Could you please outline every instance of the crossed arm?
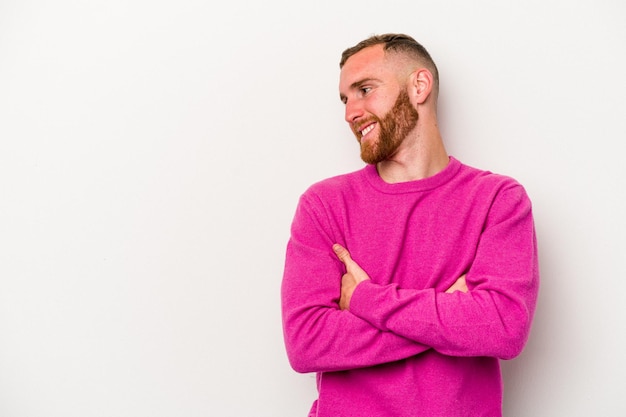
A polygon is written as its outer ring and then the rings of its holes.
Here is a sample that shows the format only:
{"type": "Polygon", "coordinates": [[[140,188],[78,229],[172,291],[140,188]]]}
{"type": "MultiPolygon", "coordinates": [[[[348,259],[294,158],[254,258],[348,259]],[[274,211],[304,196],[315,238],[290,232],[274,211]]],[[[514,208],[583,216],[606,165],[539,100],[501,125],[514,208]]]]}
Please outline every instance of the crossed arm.
{"type": "MultiPolygon", "coordinates": [[[[357,285],[371,280],[367,273],[352,259],[348,250],[339,244],[333,245],[333,251],[314,250],[311,246],[299,243],[297,239],[293,239],[289,244],[286,274],[289,278],[283,282],[283,311],[285,340],[289,359],[293,368],[299,372],[337,371],[378,365],[408,358],[434,348],[413,338],[402,335],[390,330],[383,330],[348,310],[352,295],[357,285]],[[345,264],[345,273],[342,278],[341,293],[337,290],[337,281],[327,280],[329,264],[345,264]],[[304,266],[300,259],[317,259],[304,266]],[[336,299],[333,294],[340,293],[336,299]],[[334,254],[334,261],[330,256],[334,254]]],[[[464,274],[446,292],[446,296],[455,291],[468,291],[464,274]]]]}
{"type": "MultiPolygon", "coordinates": [[[[333,244],[333,250],[337,256],[344,264],[346,268],[346,273],[342,276],[341,287],[341,297],[339,303],[341,310],[349,310],[350,302],[353,293],[357,285],[362,282],[370,279],[369,275],[352,259],[348,250],[339,244],[333,244]]],[[[468,290],[464,274],[449,288],[444,293],[452,293],[456,291],[460,291],[466,293],[468,290]]]]}
{"type": "Polygon", "coordinates": [[[323,217],[312,216],[305,204],[299,209],[289,245],[282,291],[285,343],[292,367],[298,372],[332,371],[367,367],[408,358],[430,349],[449,356],[489,356],[508,359],[518,355],[525,343],[534,311],[538,286],[538,266],[530,206],[524,201],[508,210],[500,209],[500,213],[483,233],[473,256],[470,270],[445,290],[402,288],[396,284],[381,285],[377,283],[354,261],[346,248],[332,241],[332,228],[323,217]],[[328,278],[339,272],[339,265],[343,266],[339,293],[336,280],[328,278]]]}

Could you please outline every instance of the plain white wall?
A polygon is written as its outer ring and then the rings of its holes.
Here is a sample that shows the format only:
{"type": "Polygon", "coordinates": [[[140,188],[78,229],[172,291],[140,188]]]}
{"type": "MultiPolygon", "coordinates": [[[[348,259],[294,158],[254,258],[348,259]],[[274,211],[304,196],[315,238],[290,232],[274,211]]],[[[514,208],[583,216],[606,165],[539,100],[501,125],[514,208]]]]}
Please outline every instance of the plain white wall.
{"type": "Polygon", "coordinates": [[[318,1],[210,2],[198,0],[98,0],[84,1],[0,0],[0,415],[4,417],[139,416],[304,416],[315,396],[313,376],[293,373],[287,362],[282,341],[279,292],[286,240],[298,196],[314,181],[361,167],[356,145],[343,121],[337,90],[340,51],[373,33],[406,32],[424,43],[438,63],[442,75],[441,122],[449,152],[466,163],[517,177],[533,199],[540,246],[542,281],[540,301],[530,342],[521,357],[504,364],[506,416],[626,416],[623,388],[626,342],[625,280],[626,214],[623,153],[626,131],[625,3],[619,0],[539,1],[318,1]]]}

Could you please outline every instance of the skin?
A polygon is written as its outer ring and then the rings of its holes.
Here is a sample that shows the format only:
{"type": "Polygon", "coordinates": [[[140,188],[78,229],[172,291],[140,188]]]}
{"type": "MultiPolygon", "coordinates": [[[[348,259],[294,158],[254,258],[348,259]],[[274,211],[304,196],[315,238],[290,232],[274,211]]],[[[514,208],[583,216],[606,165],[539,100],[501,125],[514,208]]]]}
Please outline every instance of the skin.
{"type": "MultiPolygon", "coordinates": [[[[375,164],[380,177],[388,183],[394,183],[418,180],[433,176],[445,168],[449,161],[438,126],[437,117],[437,93],[432,73],[423,65],[399,53],[385,53],[381,44],[361,50],[347,60],[341,71],[339,87],[340,97],[345,106],[345,119],[361,145],[362,154],[378,156],[364,161],[375,164]],[[379,146],[391,132],[386,132],[384,120],[407,118],[407,106],[398,107],[398,98],[404,91],[407,95],[409,104],[415,109],[416,117],[415,123],[400,129],[403,137],[391,137],[396,143],[391,151],[386,150],[377,155],[377,151],[388,146],[379,146]]],[[[353,292],[360,283],[371,278],[352,258],[348,250],[336,243],[332,249],[347,269],[342,278],[341,296],[339,304],[342,310],[348,310],[353,292]]],[[[444,293],[468,292],[464,274],[444,293]]]]}

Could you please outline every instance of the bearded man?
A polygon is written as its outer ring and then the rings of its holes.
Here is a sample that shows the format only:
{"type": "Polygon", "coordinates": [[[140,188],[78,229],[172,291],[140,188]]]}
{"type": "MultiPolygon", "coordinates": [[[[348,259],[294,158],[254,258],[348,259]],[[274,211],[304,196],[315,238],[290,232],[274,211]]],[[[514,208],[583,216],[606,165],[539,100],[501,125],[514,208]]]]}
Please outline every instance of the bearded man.
{"type": "Polygon", "coordinates": [[[389,34],[370,37],[342,53],[339,90],[347,121],[359,143],[366,166],[358,171],[328,179],[313,185],[301,196],[292,225],[281,291],[284,335],[289,362],[297,372],[317,372],[318,397],[308,415],[317,417],[502,416],[502,383],[499,360],[517,357],[527,341],[536,304],[539,281],[536,238],[530,201],[523,187],[512,178],[469,167],[447,154],[437,123],[437,105],[439,82],[438,69],[426,49],[408,35],[389,34]]]}

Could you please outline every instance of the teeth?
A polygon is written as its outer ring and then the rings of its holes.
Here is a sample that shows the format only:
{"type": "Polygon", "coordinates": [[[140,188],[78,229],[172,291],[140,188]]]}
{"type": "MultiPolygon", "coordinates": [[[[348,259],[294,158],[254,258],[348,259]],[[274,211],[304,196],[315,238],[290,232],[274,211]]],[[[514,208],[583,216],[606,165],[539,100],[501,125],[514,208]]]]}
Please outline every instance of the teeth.
{"type": "Polygon", "coordinates": [[[373,131],[374,125],[372,125],[374,124],[370,125],[361,131],[362,136],[364,136],[368,134],[372,129],[373,131]]]}

